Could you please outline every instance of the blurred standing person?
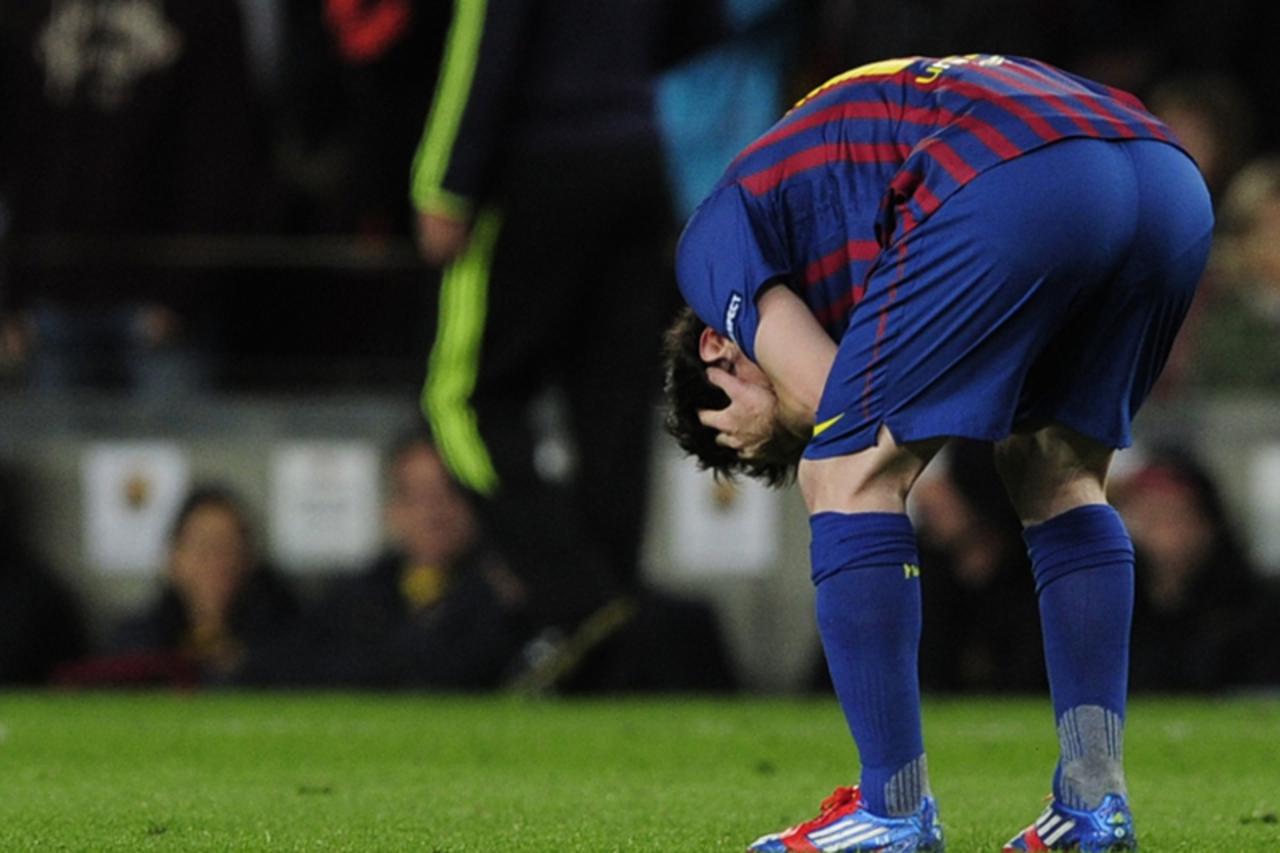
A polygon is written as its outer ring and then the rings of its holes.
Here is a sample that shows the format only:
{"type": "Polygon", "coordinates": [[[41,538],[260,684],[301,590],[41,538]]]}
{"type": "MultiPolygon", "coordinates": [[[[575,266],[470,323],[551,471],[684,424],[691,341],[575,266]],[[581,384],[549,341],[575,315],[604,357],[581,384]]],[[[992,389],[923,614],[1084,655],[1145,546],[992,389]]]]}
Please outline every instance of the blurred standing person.
{"type": "Polygon", "coordinates": [[[718,9],[707,0],[693,4],[654,0],[461,0],[455,4],[437,88],[414,164],[411,190],[423,255],[443,267],[439,319],[421,402],[443,457],[456,479],[477,499],[483,522],[529,591],[531,618],[551,641],[544,649],[579,649],[616,630],[630,615],[625,593],[636,586],[653,418],[649,388],[657,390],[656,356],[663,303],[661,247],[671,218],[653,102],[653,79],[659,68],[701,46],[719,26],[718,9]],[[535,432],[528,417],[531,403],[551,387],[563,391],[578,470],[555,482],[535,467],[535,432]]]}
{"type": "Polygon", "coordinates": [[[11,214],[10,238],[38,247],[12,270],[1,318],[11,350],[23,349],[34,385],[54,389],[116,381],[158,393],[180,392],[207,379],[208,294],[196,293],[200,277],[151,269],[141,247],[130,250],[130,238],[230,232],[245,224],[251,216],[256,152],[243,30],[238,4],[227,2],[186,3],[175,0],[0,0],[0,195],[6,196],[11,214]],[[102,268],[102,253],[120,254],[125,263],[116,271],[102,268]]]}

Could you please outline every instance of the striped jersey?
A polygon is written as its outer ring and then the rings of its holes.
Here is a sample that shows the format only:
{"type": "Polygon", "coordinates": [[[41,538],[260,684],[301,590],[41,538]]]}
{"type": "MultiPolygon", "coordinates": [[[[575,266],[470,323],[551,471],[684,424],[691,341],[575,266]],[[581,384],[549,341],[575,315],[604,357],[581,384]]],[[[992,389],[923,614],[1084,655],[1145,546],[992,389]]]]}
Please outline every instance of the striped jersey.
{"type": "Polygon", "coordinates": [[[1173,140],[1172,134],[1131,95],[1030,59],[978,54],[943,58],[914,57],[873,63],[836,76],[802,100],[764,135],[741,152],[686,226],[678,251],[677,276],[685,300],[706,323],[734,340],[754,360],[757,296],[766,285],[783,281],[802,297],[825,330],[838,341],[863,293],[865,279],[881,250],[911,231],[968,182],[989,168],[1064,138],[1173,140]]]}

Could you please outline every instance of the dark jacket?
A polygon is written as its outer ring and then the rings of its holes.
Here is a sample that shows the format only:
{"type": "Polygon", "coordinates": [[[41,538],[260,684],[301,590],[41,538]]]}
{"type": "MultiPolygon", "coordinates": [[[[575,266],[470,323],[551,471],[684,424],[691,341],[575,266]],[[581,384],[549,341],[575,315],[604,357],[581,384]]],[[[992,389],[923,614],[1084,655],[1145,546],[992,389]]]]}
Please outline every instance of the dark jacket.
{"type": "MultiPolygon", "coordinates": [[[[289,630],[298,612],[297,600],[288,586],[273,570],[261,567],[252,573],[233,603],[230,622],[230,638],[243,647],[250,648],[271,642],[289,630]]],[[[115,631],[109,651],[115,654],[138,652],[179,652],[188,639],[191,627],[187,612],[175,590],[166,586],[154,603],[122,622],[115,631]]]]}
{"type": "Polygon", "coordinates": [[[652,82],[657,71],[718,37],[723,29],[717,0],[489,0],[485,3],[456,2],[435,98],[415,164],[414,199],[420,209],[442,208],[460,213],[494,194],[509,163],[566,152],[657,147],[658,133],[653,112],[652,82]]]}
{"type": "Polygon", "coordinates": [[[335,582],[317,605],[308,612],[298,629],[278,644],[253,650],[235,677],[238,682],[251,685],[327,686],[335,687],[475,689],[495,686],[526,635],[521,617],[504,602],[485,571],[487,555],[471,554],[449,570],[442,595],[431,604],[414,604],[407,595],[403,581],[404,556],[389,551],[361,573],[335,582]]]}

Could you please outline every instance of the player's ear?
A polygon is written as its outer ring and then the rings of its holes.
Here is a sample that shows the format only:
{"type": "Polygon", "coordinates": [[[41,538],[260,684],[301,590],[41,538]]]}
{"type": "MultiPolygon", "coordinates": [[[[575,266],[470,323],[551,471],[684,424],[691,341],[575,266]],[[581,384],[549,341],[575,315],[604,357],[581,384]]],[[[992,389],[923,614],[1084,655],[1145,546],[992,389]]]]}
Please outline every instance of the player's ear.
{"type": "Polygon", "coordinates": [[[705,363],[713,363],[725,359],[732,360],[736,344],[709,326],[702,330],[699,340],[699,357],[705,363]]]}

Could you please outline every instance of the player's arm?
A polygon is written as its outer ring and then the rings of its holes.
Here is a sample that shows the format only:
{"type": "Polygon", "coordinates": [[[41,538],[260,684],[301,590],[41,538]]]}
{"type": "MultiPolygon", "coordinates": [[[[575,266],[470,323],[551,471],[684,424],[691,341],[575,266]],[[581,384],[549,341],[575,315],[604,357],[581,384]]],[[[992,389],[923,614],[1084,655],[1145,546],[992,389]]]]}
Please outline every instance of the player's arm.
{"type": "Polygon", "coordinates": [[[763,292],[757,301],[759,321],[754,342],[756,362],[769,380],[769,388],[747,381],[720,367],[710,367],[707,372],[708,379],[723,390],[730,399],[730,405],[724,409],[704,410],[699,413],[700,422],[719,431],[716,442],[732,448],[749,457],[756,456],[771,439],[779,426],[806,441],[813,429],[817,407],[836,353],[836,346],[818,324],[803,301],[785,286],[774,286],[763,292]]]}
{"type": "Polygon", "coordinates": [[[455,0],[452,23],[447,38],[436,90],[412,168],[411,199],[418,213],[418,237],[424,256],[435,265],[448,263],[465,249],[475,206],[491,175],[493,159],[505,122],[510,90],[517,84],[516,75],[530,2],[526,0],[455,0]]]}
{"type": "Polygon", "coordinates": [[[814,426],[816,411],[836,354],[837,346],[817,322],[807,305],[791,290],[783,286],[774,286],[765,291],[756,301],[760,319],[755,340],[755,350],[759,365],[771,381],[778,403],[776,418],[792,432],[809,434],[814,426]]]}

